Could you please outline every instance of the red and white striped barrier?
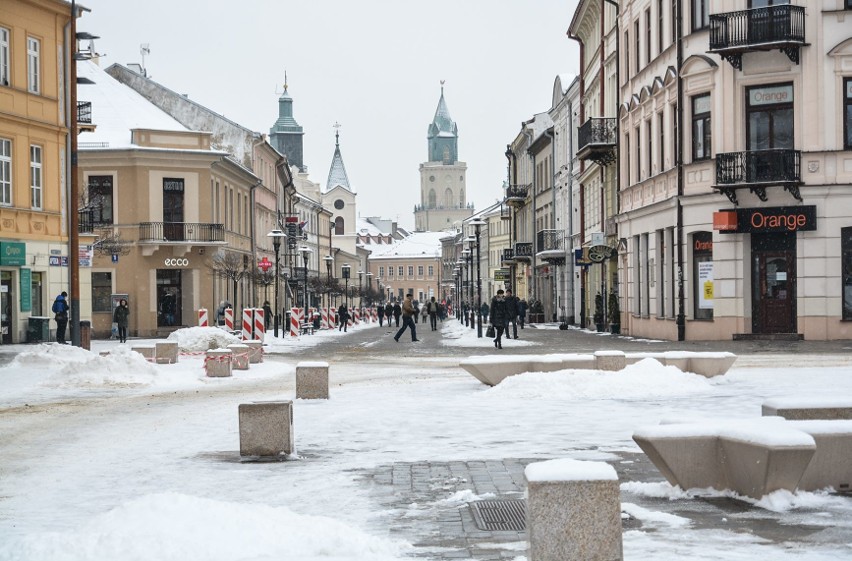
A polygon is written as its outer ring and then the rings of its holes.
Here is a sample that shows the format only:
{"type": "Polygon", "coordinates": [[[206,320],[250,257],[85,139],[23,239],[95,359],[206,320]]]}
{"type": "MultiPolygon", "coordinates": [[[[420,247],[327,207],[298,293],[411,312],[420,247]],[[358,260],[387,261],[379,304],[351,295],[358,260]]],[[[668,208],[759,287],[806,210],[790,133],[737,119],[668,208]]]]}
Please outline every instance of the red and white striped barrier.
{"type": "Polygon", "coordinates": [[[294,337],[298,337],[301,324],[304,318],[304,308],[291,308],[290,313],[290,335],[294,337]]]}
{"type": "Polygon", "coordinates": [[[255,308],[254,311],[254,324],[253,339],[263,341],[265,336],[265,313],[263,308],[255,308]]]}
{"type": "Polygon", "coordinates": [[[326,307],[324,307],[320,309],[321,311],[321,329],[328,329],[330,324],[329,323],[329,309],[326,307]]]}
{"type": "Polygon", "coordinates": [[[337,326],[337,310],[333,307],[329,309],[329,324],[328,328],[331,329],[335,329],[337,326]]]}
{"type": "Polygon", "coordinates": [[[198,326],[203,327],[208,327],[209,325],[208,311],[206,308],[198,309],[198,326]]]}
{"type": "Polygon", "coordinates": [[[377,309],[376,307],[372,307],[372,313],[371,311],[372,321],[374,323],[378,323],[378,316],[377,309]]]}
{"type": "Polygon", "coordinates": [[[226,330],[230,331],[234,331],[234,312],[232,308],[224,308],[224,316],[225,326],[226,330]]]}
{"type": "Polygon", "coordinates": [[[353,308],[354,316],[354,324],[357,325],[360,323],[361,312],[359,308],[355,307],[353,308]]]}
{"type": "Polygon", "coordinates": [[[248,340],[253,339],[252,333],[253,331],[253,326],[252,309],[248,308],[244,308],[242,314],[242,321],[241,336],[242,340],[248,340]]]}

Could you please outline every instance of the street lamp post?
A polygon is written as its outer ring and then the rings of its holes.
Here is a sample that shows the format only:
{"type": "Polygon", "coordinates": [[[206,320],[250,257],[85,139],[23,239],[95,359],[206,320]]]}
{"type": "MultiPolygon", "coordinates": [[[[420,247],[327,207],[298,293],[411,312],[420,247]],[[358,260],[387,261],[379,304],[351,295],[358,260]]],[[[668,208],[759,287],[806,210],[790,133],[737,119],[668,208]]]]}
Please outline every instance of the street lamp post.
{"type": "Polygon", "coordinates": [[[458,298],[459,290],[458,292],[459,276],[459,271],[458,267],[454,267],[453,272],[453,278],[454,282],[453,289],[453,300],[454,310],[456,318],[458,318],[458,298]]]}
{"type": "Polygon", "coordinates": [[[367,300],[368,307],[372,307],[372,281],[373,273],[370,271],[368,271],[364,274],[367,278],[367,286],[368,302],[367,300]]]}
{"type": "Polygon", "coordinates": [[[281,244],[281,239],[285,237],[285,233],[279,229],[275,229],[266,235],[272,238],[275,260],[275,277],[274,298],[275,306],[273,315],[274,317],[274,337],[277,338],[279,330],[279,317],[280,311],[278,306],[279,300],[279,274],[280,262],[279,255],[281,244]]]}
{"type": "Polygon", "coordinates": [[[306,246],[303,246],[298,249],[303,258],[304,268],[304,272],[303,283],[304,281],[303,299],[304,315],[305,321],[308,321],[307,315],[308,305],[308,289],[307,285],[308,273],[308,267],[309,257],[312,250],[306,246]]]}
{"type": "Polygon", "coordinates": [[[386,286],[387,294],[387,302],[391,302],[391,298],[392,286],[388,285],[386,286]]]}
{"type": "Polygon", "coordinates": [[[359,270],[357,274],[358,274],[359,284],[359,309],[363,309],[363,292],[362,283],[364,272],[363,270],[359,270]]]}
{"type": "Polygon", "coordinates": [[[463,295],[462,290],[464,282],[463,261],[460,257],[456,264],[456,273],[458,285],[456,295],[457,312],[456,315],[460,322],[463,322],[463,295]]]}
{"type": "Polygon", "coordinates": [[[468,244],[469,256],[469,292],[471,305],[470,322],[470,327],[475,330],[476,326],[476,315],[479,311],[473,308],[476,306],[475,295],[475,288],[473,276],[474,272],[474,249],[475,239],[473,236],[469,236],[466,240],[468,244]]]}
{"type": "Polygon", "coordinates": [[[331,317],[331,288],[332,284],[331,281],[332,277],[331,272],[332,267],[333,259],[330,255],[326,255],[323,259],[326,264],[328,282],[327,280],[326,307],[326,317],[329,318],[331,317]]]}
{"type": "MultiPolygon", "coordinates": [[[[471,253],[469,249],[463,246],[462,256],[463,260],[462,269],[463,281],[462,286],[464,293],[465,300],[467,303],[469,309],[472,304],[471,301],[472,299],[469,295],[469,287],[471,279],[470,270],[470,255],[471,253]],[[467,280],[465,284],[464,280],[466,275],[467,280]]],[[[469,315],[467,311],[463,311],[464,318],[463,322],[465,326],[469,326],[469,315]]]]}
{"type": "Polygon", "coordinates": [[[347,310],[349,310],[348,293],[348,283],[350,276],[351,266],[347,263],[341,267],[342,273],[343,278],[345,282],[345,300],[344,300],[347,310]]]}
{"type": "Polygon", "coordinates": [[[481,310],[482,306],[481,281],[481,251],[480,246],[481,236],[481,227],[487,223],[479,219],[475,219],[469,223],[474,226],[475,230],[476,258],[476,276],[477,308],[477,337],[482,338],[482,317],[481,310]]]}

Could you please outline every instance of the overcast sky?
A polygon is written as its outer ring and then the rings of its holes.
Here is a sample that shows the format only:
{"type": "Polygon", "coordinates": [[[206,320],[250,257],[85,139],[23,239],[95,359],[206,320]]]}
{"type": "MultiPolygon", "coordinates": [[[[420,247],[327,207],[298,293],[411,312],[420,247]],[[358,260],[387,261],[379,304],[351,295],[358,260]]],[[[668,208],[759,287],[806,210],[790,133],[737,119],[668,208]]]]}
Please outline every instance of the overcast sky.
{"type": "Polygon", "coordinates": [[[334,148],[334,123],[339,121],[341,149],[350,181],[358,196],[359,215],[397,219],[402,226],[413,226],[413,206],[419,203],[419,166],[427,157],[426,135],[440,96],[440,80],[445,80],[445,96],[451,115],[459,127],[459,158],[468,164],[468,198],[479,210],[499,199],[506,172],[505,147],[519,132],[521,122],[550,108],[553,84],[557,74],[579,73],[578,45],[566,36],[577,0],[231,0],[150,0],[139,3],[110,0],[85,0],[82,4],[91,9],[78,23],[78,29],[102,37],[95,43],[103,66],[142,62],[140,44],[151,46],[144,62],[150,78],[255,131],[267,133],[277,118],[278,104],[286,69],[296,119],[304,129],[304,159],[313,180],[325,185],[334,148]]]}

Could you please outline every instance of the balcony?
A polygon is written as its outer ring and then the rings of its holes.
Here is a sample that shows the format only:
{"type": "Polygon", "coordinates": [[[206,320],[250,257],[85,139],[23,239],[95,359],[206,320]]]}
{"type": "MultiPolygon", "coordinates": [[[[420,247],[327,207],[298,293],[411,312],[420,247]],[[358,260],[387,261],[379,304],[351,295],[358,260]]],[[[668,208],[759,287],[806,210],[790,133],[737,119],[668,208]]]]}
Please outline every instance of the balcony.
{"type": "Polygon", "coordinates": [[[503,249],[502,253],[501,264],[511,264],[515,262],[514,249],[510,248],[506,248],[508,249],[503,249]]]}
{"type": "Polygon", "coordinates": [[[736,189],[749,188],[762,202],[767,200],[765,189],[771,186],[782,186],[798,200],[803,201],[798,189],[801,184],[801,151],[788,149],[772,149],[716,154],[716,184],[714,188],[726,195],[733,204],[737,204],[736,189]]]}
{"type": "Polygon", "coordinates": [[[208,244],[223,243],[225,239],[224,224],[191,223],[175,222],[147,222],[139,224],[139,242],[144,243],[154,243],[175,242],[181,244],[208,244]]]}
{"type": "Polygon", "coordinates": [[[578,158],[582,160],[591,160],[605,167],[616,160],[617,122],[616,118],[589,118],[578,130],[578,158]]]}
{"type": "Polygon", "coordinates": [[[564,232],[561,230],[542,230],[537,233],[537,251],[536,255],[538,259],[551,263],[555,265],[560,265],[565,263],[564,238],[564,232]]]}
{"type": "Polygon", "coordinates": [[[77,126],[78,132],[94,132],[97,126],[92,124],[92,102],[88,101],[77,101],[77,126]]]}
{"type": "Polygon", "coordinates": [[[724,58],[737,69],[742,70],[742,54],[749,52],[779,49],[787,55],[792,62],[798,64],[800,47],[808,45],[805,41],[805,7],[785,4],[727,13],[710,15],[710,52],[718,54],[724,58]]]}
{"type": "Polygon", "coordinates": [[[505,201],[507,205],[518,208],[524,206],[529,193],[530,185],[508,185],[506,188],[506,197],[505,201]]]}
{"type": "Polygon", "coordinates": [[[514,253],[514,257],[516,261],[531,261],[533,254],[533,244],[530,242],[519,242],[515,244],[514,253]]]}

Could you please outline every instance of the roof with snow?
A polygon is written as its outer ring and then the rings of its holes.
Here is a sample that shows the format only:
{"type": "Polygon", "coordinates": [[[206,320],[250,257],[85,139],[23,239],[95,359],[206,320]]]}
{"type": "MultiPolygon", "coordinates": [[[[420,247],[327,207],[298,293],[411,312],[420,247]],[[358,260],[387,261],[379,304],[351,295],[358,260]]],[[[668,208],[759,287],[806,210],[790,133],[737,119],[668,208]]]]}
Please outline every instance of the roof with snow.
{"type": "Polygon", "coordinates": [[[81,83],[77,86],[78,100],[92,102],[92,120],[97,126],[94,132],[87,132],[80,135],[80,150],[85,150],[88,143],[104,143],[101,148],[123,148],[136,147],[131,142],[131,130],[139,128],[168,131],[188,132],[189,129],[155,106],[134,90],[117,81],[92,61],[79,61],[77,67],[78,76],[90,80],[93,84],[81,83]]]}
{"type": "Polygon", "coordinates": [[[387,246],[382,245],[370,247],[372,251],[369,259],[391,259],[403,257],[410,258],[433,258],[441,256],[441,238],[447,237],[447,232],[415,232],[405,238],[387,246]]]}
{"type": "Polygon", "coordinates": [[[451,117],[444,97],[443,84],[441,90],[441,94],[432,123],[429,128],[429,137],[439,136],[442,137],[454,137],[458,135],[458,129],[456,124],[451,117]]]}
{"type": "Polygon", "coordinates": [[[340,150],[339,141],[339,132],[335,133],[335,149],[330,169],[326,187],[327,192],[338,186],[342,187],[353,193],[355,193],[349,182],[340,150]]]}

